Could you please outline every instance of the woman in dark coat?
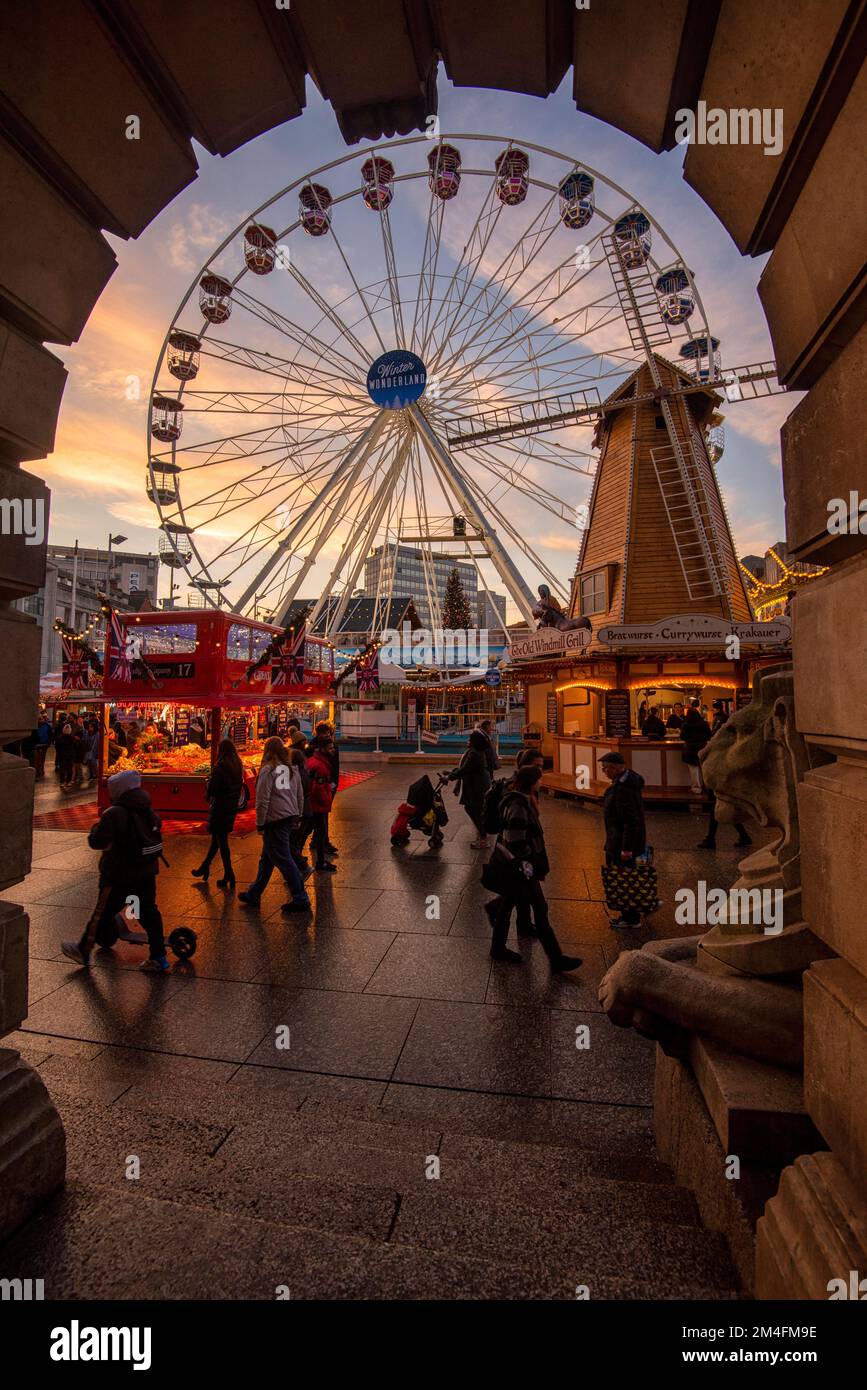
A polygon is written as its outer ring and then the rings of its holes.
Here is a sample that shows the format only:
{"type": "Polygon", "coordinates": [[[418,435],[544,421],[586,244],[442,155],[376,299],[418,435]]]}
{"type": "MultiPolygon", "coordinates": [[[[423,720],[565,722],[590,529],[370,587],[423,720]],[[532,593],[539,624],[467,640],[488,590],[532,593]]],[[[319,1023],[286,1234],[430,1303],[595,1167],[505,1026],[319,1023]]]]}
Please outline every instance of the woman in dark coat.
{"type": "Polygon", "coordinates": [[[477,832],[477,838],[472,842],[473,848],[488,848],[489,842],[483,830],[483,806],[485,794],[491,785],[492,779],[489,769],[487,751],[489,742],[481,732],[473,730],[469,738],[469,746],[462,758],[458,768],[449,774],[449,779],[459,781],[461,786],[460,804],[464,807],[477,832]]]}
{"type": "Polygon", "coordinates": [[[210,865],[219,850],[223,865],[224,877],[217,881],[217,888],[233,889],[236,881],[230,854],[229,837],[234,825],[239,806],[243,783],[243,767],[235,746],[230,739],[224,739],[219,743],[217,760],[207,784],[206,795],[210,805],[208,824],[211,836],[209,849],[201,865],[192,871],[193,876],[208,881],[210,865]]]}
{"type": "Polygon", "coordinates": [[[699,754],[711,737],[711,730],[701,713],[697,700],[692,700],[686,713],[680,733],[684,745],[683,760],[690,768],[690,778],[692,790],[698,794],[704,791],[701,773],[699,754]]]}
{"type": "Polygon", "coordinates": [[[61,788],[65,789],[72,781],[75,762],[76,742],[72,732],[72,725],[65,723],[55,741],[55,753],[57,770],[61,788]]]}

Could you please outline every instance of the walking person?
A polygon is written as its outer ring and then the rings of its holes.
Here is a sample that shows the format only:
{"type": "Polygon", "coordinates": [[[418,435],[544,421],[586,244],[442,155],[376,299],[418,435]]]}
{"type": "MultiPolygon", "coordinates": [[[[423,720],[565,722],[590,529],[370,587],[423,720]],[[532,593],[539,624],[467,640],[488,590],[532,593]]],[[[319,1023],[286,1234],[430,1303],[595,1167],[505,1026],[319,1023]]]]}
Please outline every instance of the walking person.
{"type": "Polygon", "coordinates": [[[682,760],[690,767],[690,782],[692,791],[699,795],[705,791],[701,774],[699,754],[711,738],[711,730],[701,713],[699,699],[691,699],[680,733],[684,746],[682,760]]]}
{"type": "Polygon", "coordinates": [[[162,917],[156,902],[156,884],[162,847],[160,818],[153,810],[149,795],[141,786],[141,775],[134,768],[112,775],[107,782],[111,803],[87,836],[90,847],[102,851],[99,863],[99,895],[95,912],[99,914],[95,926],[92,918],[80,940],[62,942],[63,954],[80,965],[87,966],[94,941],[107,950],[114,945],[120,934],[116,917],[124,912],[131,897],[136,900],[134,913],[147,934],[150,957],[139,967],[146,972],[165,973],[170,968],[165,949],[162,917]]]}
{"type": "Polygon", "coordinates": [[[71,724],[64,723],[55,741],[55,749],[56,767],[61,789],[65,790],[71,785],[74,772],[76,746],[71,724]]]}
{"type": "MultiPolygon", "coordinates": [[[[497,833],[501,827],[500,820],[500,807],[504,796],[516,789],[516,772],[523,767],[536,766],[542,771],[544,767],[544,755],[539,748],[524,748],[519,753],[516,760],[516,771],[507,782],[496,782],[491,785],[495,789],[502,787],[496,809],[497,833]]],[[[535,936],[529,899],[522,897],[515,903],[516,917],[516,930],[519,938],[535,936]]],[[[495,915],[502,903],[502,899],[499,895],[485,905],[485,910],[493,927],[495,915]]],[[[530,794],[538,812],[539,808],[539,784],[537,783],[530,794]]],[[[489,833],[493,826],[487,824],[488,808],[493,791],[486,796],[485,803],[486,829],[489,833]]],[[[507,931],[511,915],[511,905],[508,912],[507,931]]]]}
{"type": "Polygon", "coordinates": [[[229,839],[239,807],[243,784],[243,766],[234,743],[228,739],[222,739],[218,747],[217,760],[206,786],[206,798],[209,804],[208,828],[211,835],[209,848],[200,866],[192,870],[192,875],[207,883],[211,864],[219,850],[223,868],[223,878],[217,881],[217,887],[226,890],[234,889],[236,880],[231,858],[229,839]]]}
{"type": "MultiPolygon", "coordinates": [[[[610,784],[603,797],[603,813],[606,838],[604,849],[607,865],[631,866],[646,849],[646,824],[641,793],[645,780],[637,773],[626,767],[625,760],[620,753],[613,751],[604,755],[599,762],[610,784]]],[[[641,919],[641,913],[636,908],[626,908],[616,925],[639,926],[641,919]]]]}
{"type": "Polygon", "coordinates": [[[487,849],[490,843],[483,824],[483,807],[485,795],[491,785],[492,779],[489,768],[488,751],[491,743],[482,732],[474,729],[469,736],[469,745],[462,757],[458,767],[449,774],[449,781],[460,782],[460,803],[464,808],[476,831],[476,838],[470,843],[474,849],[487,849]]]}
{"type": "Polygon", "coordinates": [[[541,884],[550,868],[537,804],[532,796],[542,776],[542,768],[535,763],[517,769],[514,789],[505,794],[501,803],[501,830],[497,840],[510,857],[508,884],[491,916],[493,929],[490,955],[494,960],[518,964],[522,962],[522,956],[506,946],[512,908],[523,902],[532,911],[536,935],[546,953],[552,972],[565,972],[579,969],[581,958],[564,954],[549,920],[548,907],[541,884]]]}
{"type": "MultiPolygon", "coordinates": [[[[328,721],[322,721],[316,725],[316,739],[325,738],[326,742],[320,746],[326,754],[331,772],[332,798],[332,805],[339,789],[340,767],[339,749],[334,726],[328,721]]],[[[325,847],[330,855],[335,856],[339,854],[339,849],[329,838],[325,847]]]]}
{"type": "Polygon", "coordinates": [[[491,718],[483,718],[474,728],[483,735],[486,742],[485,754],[489,772],[493,778],[494,773],[500,766],[500,761],[494,743],[494,728],[491,718]]]}
{"type": "Polygon", "coordinates": [[[239,894],[239,900],[251,906],[257,906],[275,868],[279,869],[291,892],[291,899],[281,906],[284,913],[309,912],[311,903],[292,853],[291,832],[300,820],[303,804],[303,787],[298,769],[292,765],[288,751],[280,738],[275,736],[266,741],[256,788],[256,824],[263,841],[257,875],[246,891],[239,894]]]}
{"type": "Polygon", "coordinates": [[[34,763],[37,781],[43,779],[46,759],[49,746],[53,743],[54,733],[51,723],[44,712],[40,714],[34,736],[34,763]]]}
{"type": "Polygon", "coordinates": [[[98,769],[100,730],[98,721],[92,718],[87,725],[83,739],[84,747],[83,763],[88,775],[88,786],[92,785],[98,778],[98,769]]]}
{"type": "Polygon", "coordinates": [[[303,806],[300,824],[292,833],[292,853],[303,879],[307,879],[312,871],[305,852],[305,847],[313,829],[313,820],[310,805],[310,776],[307,764],[306,739],[296,721],[294,728],[290,720],[289,732],[291,745],[290,759],[297,768],[302,781],[303,795],[303,806]]]}
{"type": "Polygon", "coordinates": [[[332,745],[329,734],[325,733],[317,736],[316,743],[307,760],[307,770],[309,777],[309,806],[312,819],[312,848],[314,859],[314,870],[320,872],[336,872],[336,866],[327,860],[326,855],[330,843],[328,832],[328,818],[333,801],[334,789],[331,753],[332,745]]]}

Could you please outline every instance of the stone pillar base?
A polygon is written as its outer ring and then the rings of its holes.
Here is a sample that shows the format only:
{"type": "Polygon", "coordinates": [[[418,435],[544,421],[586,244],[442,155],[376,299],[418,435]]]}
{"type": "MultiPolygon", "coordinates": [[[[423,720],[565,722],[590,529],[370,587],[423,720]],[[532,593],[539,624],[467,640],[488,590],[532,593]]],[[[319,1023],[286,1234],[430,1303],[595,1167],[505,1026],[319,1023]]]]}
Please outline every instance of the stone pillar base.
{"type": "MultiPolygon", "coordinates": [[[[60,1118],[40,1076],[11,1049],[0,1049],[0,1239],[5,1239],[39,1206],[63,1184],[66,1167],[65,1136],[60,1118]]],[[[10,1276],[15,1271],[2,1271],[10,1276]]]]}
{"type": "Polygon", "coordinates": [[[829,1151],[802,1156],[782,1173],[778,1194],[769,1202],[757,1228],[756,1269],[756,1297],[765,1300],[827,1300],[830,1296],[829,1283],[841,1279],[849,1290],[867,1276],[867,1204],[837,1159],[829,1151]]]}

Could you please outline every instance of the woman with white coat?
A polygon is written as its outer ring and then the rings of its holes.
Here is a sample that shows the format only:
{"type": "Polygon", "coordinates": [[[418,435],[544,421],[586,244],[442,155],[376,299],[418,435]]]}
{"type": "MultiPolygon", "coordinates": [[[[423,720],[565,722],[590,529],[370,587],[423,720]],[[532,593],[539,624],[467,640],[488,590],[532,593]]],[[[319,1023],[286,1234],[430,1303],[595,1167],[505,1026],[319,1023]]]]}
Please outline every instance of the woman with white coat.
{"type": "Polygon", "coordinates": [[[286,913],[310,912],[311,903],[292,853],[292,832],[299,827],[304,805],[304,791],[300,774],[282,740],[278,737],[271,737],[265,743],[262,762],[256,786],[256,824],[263,841],[257,876],[247,890],[239,894],[239,900],[251,906],[257,906],[276,866],[282,873],[292,896],[281,908],[286,913]]]}

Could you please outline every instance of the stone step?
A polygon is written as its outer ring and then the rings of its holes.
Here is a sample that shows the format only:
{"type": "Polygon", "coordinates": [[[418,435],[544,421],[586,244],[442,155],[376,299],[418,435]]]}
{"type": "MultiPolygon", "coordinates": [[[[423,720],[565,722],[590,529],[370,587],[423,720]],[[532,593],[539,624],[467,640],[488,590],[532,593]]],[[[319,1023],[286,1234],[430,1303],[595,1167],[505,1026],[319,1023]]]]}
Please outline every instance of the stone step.
{"type": "Polygon", "coordinates": [[[576,1279],[574,1268],[584,1257],[579,1251],[562,1268],[540,1267],[536,1261],[494,1259],[474,1254],[419,1247],[406,1240],[389,1243],[282,1224],[91,1183],[73,1182],[0,1250],[3,1269],[45,1279],[48,1299],[271,1299],[284,1289],[292,1299],[574,1300],[576,1284],[588,1285],[591,1298],[646,1300],[656,1298],[723,1299],[736,1297],[728,1283],[709,1280],[712,1262],[674,1258],[659,1288],[635,1278],[603,1273],[576,1279]]]}

